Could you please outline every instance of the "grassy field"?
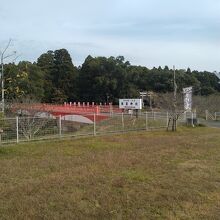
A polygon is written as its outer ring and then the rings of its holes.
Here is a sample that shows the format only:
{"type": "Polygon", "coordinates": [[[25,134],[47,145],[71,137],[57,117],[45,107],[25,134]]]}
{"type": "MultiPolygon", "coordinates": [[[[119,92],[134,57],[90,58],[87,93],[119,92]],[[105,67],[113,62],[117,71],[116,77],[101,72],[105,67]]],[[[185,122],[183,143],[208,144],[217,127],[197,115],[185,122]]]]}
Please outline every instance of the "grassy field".
{"type": "Polygon", "coordinates": [[[220,219],[220,129],[205,128],[182,128],[177,133],[165,132],[136,132],[125,134],[72,140],[28,143],[0,148],[0,219],[133,219],[220,219]]]}

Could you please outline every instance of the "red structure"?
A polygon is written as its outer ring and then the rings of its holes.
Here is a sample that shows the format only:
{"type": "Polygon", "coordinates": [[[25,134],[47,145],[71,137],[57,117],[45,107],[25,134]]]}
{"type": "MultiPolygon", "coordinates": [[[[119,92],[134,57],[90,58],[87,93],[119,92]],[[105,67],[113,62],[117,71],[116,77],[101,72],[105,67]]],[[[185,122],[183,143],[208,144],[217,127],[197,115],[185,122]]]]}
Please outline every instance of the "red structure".
{"type": "Polygon", "coordinates": [[[120,113],[121,111],[118,107],[114,106],[111,104],[99,105],[95,105],[93,102],[91,106],[89,103],[79,103],[73,102],[75,103],[64,103],[64,105],[42,104],[41,103],[37,104],[15,104],[12,106],[12,110],[16,112],[18,111],[22,112],[22,111],[27,113],[25,114],[35,115],[33,114],[40,113],[48,113],[53,116],[57,117],[61,116],[61,117],[69,115],[75,115],[75,116],[79,115],[87,118],[92,121],[97,120],[95,121],[100,121],[106,119],[113,113],[120,113]]]}

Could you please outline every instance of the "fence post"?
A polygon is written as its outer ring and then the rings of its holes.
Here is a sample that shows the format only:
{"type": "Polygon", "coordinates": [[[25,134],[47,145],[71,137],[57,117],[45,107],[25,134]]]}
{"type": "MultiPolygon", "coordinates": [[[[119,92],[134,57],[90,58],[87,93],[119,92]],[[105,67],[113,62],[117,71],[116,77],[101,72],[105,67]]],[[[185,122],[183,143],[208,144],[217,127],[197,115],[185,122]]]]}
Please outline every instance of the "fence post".
{"type": "Polygon", "coordinates": [[[112,114],[111,111],[111,106],[109,104],[109,114],[110,118],[112,114]]]}
{"type": "Polygon", "coordinates": [[[124,131],[124,116],[123,111],[121,115],[122,117],[122,127],[124,131]]]}
{"type": "Polygon", "coordinates": [[[94,115],[93,126],[94,124],[93,129],[93,135],[96,136],[96,114],[94,112],[94,115]]]}
{"type": "Polygon", "coordinates": [[[16,118],[16,143],[19,143],[19,119],[17,115],[16,118]]]}
{"type": "Polygon", "coordinates": [[[206,117],[206,122],[208,119],[208,110],[205,111],[206,117]]]}
{"type": "Polygon", "coordinates": [[[215,111],[215,122],[217,119],[217,115],[215,111]]]}
{"type": "Polygon", "coordinates": [[[169,113],[167,111],[167,117],[166,115],[167,120],[167,124],[166,124],[168,128],[169,122],[169,113]]]}
{"type": "Polygon", "coordinates": [[[179,115],[175,114],[175,118],[176,122],[175,123],[176,129],[177,131],[178,123],[178,116],[179,115]]]}
{"type": "Polygon", "coordinates": [[[194,127],[194,122],[193,124],[194,116],[192,111],[191,115],[192,119],[191,118],[192,127],[194,127]]]}
{"type": "Polygon", "coordinates": [[[59,135],[61,138],[62,132],[62,125],[61,114],[59,117],[59,135]]]}
{"type": "Polygon", "coordinates": [[[146,111],[145,120],[146,130],[148,130],[148,116],[146,111]]]}

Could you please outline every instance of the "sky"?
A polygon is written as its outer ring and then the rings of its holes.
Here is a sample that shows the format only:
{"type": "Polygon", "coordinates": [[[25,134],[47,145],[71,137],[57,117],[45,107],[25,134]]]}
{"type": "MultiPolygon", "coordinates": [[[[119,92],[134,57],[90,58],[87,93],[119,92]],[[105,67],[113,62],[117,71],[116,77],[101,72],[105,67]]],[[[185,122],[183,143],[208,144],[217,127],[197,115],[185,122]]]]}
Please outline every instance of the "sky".
{"type": "Polygon", "coordinates": [[[23,60],[36,61],[41,54],[51,50],[66,48],[71,55],[74,65],[78,66],[82,64],[88,55],[97,56],[117,56],[122,55],[134,65],[141,65],[149,68],[168,65],[170,68],[174,65],[180,69],[185,69],[189,67],[197,70],[220,71],[220,0],[61,0],[0,0],[0,49],[4,48],[9,38],[14,40],[7,53],[16,50],[20,57],[17,59],[23,60]]]}

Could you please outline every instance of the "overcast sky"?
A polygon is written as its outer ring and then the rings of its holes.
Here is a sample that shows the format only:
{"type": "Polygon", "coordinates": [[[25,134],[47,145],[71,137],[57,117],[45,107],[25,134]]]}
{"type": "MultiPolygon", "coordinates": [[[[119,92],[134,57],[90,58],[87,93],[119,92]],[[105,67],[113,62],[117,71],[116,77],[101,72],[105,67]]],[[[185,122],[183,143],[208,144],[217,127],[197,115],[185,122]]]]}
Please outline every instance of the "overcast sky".
{"type": "Polygon", "coordinates": [[[122,55],[133,64],[144,65],[148,67],[168,65],[170,68],[174,63],[177,68],[185,68],[189,67],[193,69],[214,71],[215,70],[220,71],[220,0],[18,0],[0,0],[0,48],[3,48],[9,38],[13,39],[13,46],[9,49],[16,50],[23,55],[19,59],[34,61],[43,53],[50,50],[65,48],[70,52],[74,65],[79,65],[83,63],[87,55],[98,56],[115,56],[122,55]]]}

